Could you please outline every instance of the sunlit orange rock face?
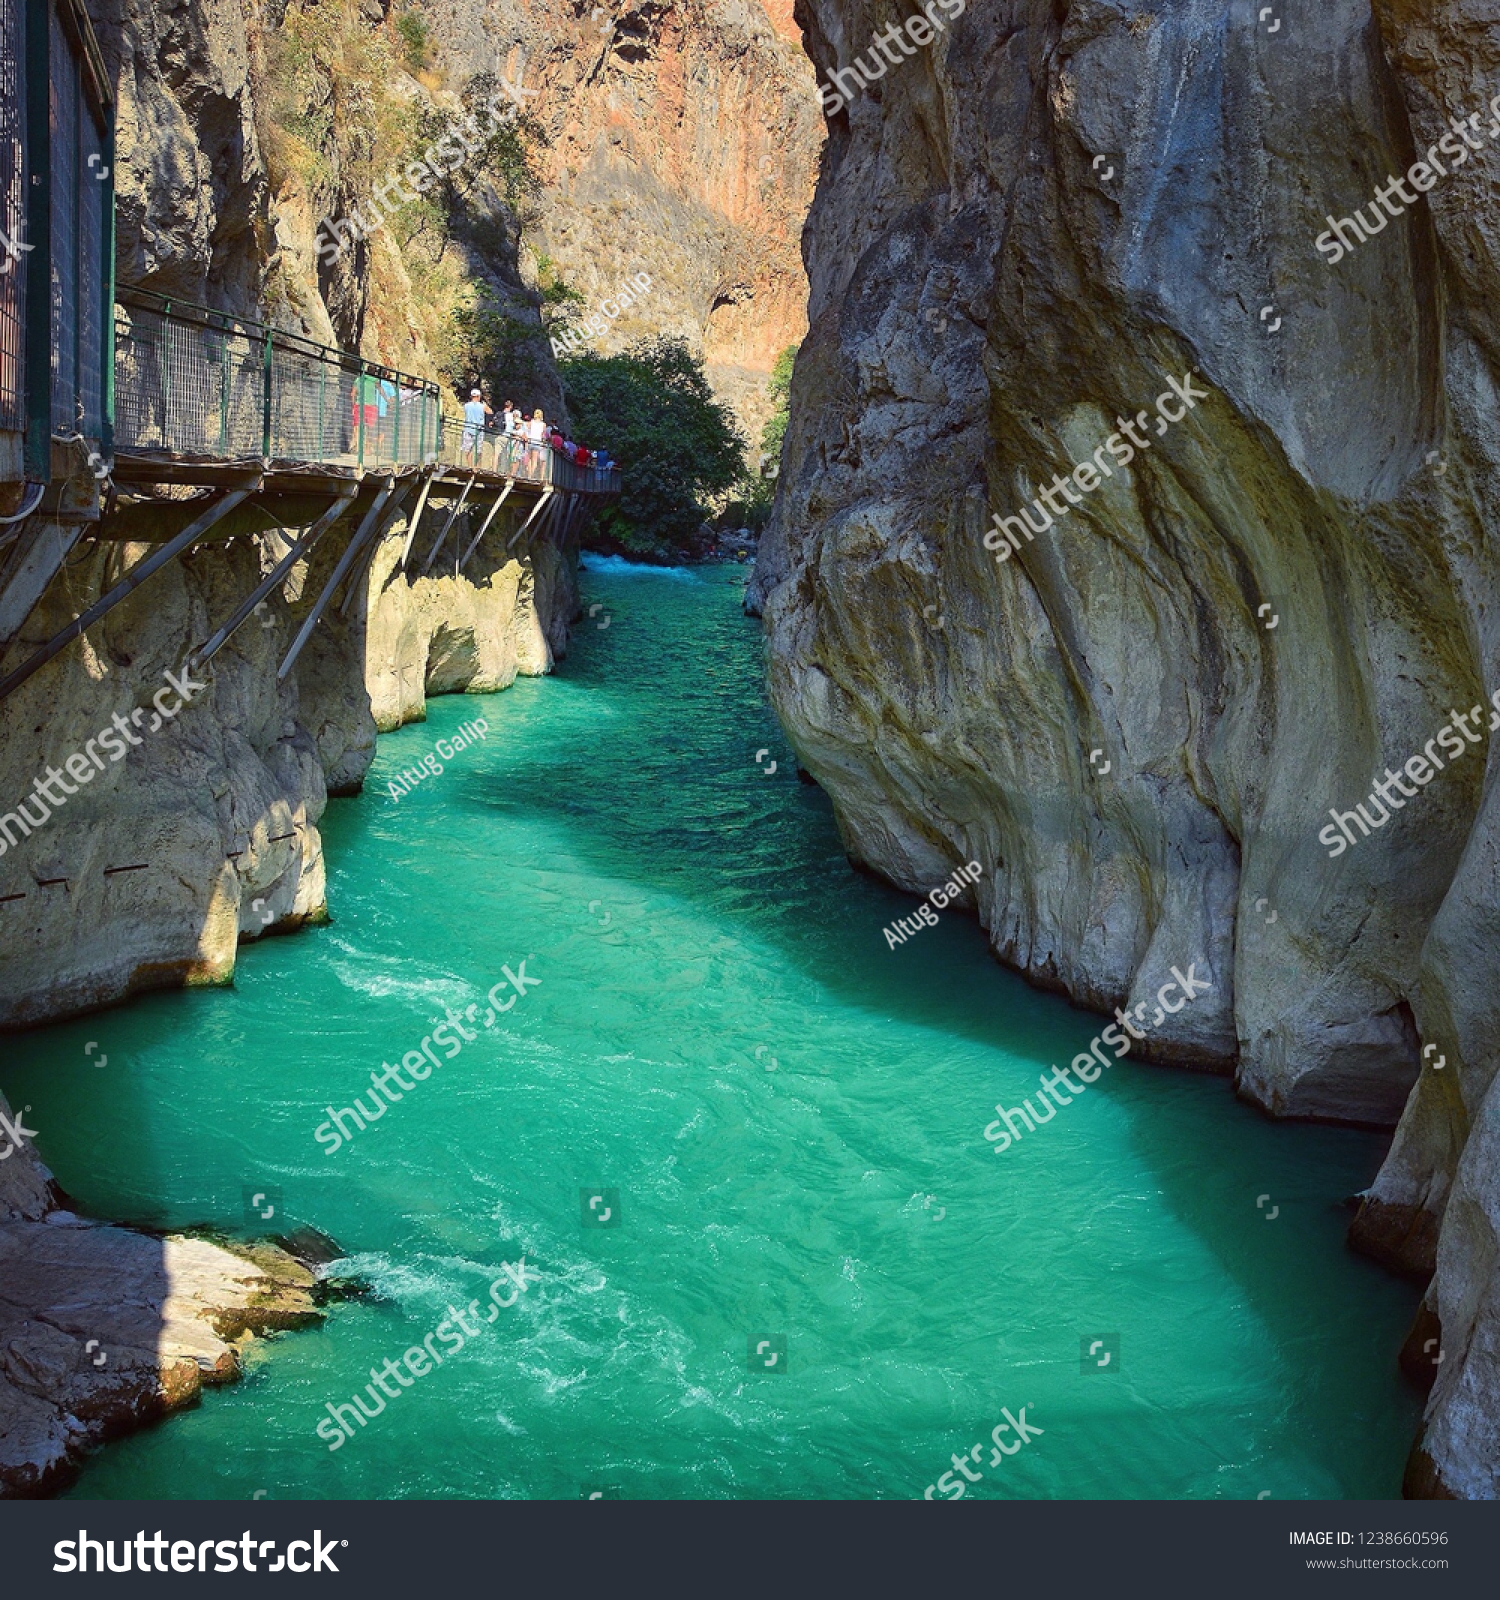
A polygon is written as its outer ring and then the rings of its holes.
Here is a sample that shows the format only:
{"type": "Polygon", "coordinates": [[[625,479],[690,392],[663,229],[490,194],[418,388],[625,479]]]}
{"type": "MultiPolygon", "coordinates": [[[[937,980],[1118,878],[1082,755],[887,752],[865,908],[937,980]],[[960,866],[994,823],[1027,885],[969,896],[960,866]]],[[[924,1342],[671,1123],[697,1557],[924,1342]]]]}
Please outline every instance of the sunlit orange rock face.
{"type": "Polygon", "coordinates": [[[795,43],[800,42],[801,34],[793,18],[793,0],[761,0],[763,8],[780,36],[795,43]]]}
{"type": "Polygon", "coordinates": [[[651,291],[590,344],[605,353],[647,334],[680,334],[705,355],[711,381],[754,437],[766,412],[763,389],[776,354],[805,333],[806,282],[799,249],[802,225],[811,202],[825,129],[789,0],[699,0],[588,7],[583,0],[471,0],[438,18],[446,78],[457,82],[478,71],[501,71],[538,96],[525,104],[554,141],[543,157],[545,193],[527,239],[598,309],[624,277],[645,271],[652,279],[651,291]]]}

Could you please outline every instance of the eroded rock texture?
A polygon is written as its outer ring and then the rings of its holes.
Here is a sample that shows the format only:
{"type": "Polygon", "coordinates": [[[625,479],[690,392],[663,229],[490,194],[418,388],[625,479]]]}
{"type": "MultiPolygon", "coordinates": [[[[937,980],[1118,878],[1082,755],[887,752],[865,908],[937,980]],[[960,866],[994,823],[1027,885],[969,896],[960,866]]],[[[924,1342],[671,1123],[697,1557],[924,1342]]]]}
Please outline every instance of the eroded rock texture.
{"type": "MultiPolygon", "coordinates": [[[[193,674],[184,664],[287,548],[279,535],[245,536],[197,548],[162,570],[6,700],[0,729],[1,815],[11,817],[0,865],[0,923],[0,1028],[57,1019],[151,988],[229,981],[238,943],[326,916],[320,820],[329,794],[357,793],[374,754],[376,731],[423,718],[426,693],[503,690],[520,674],[548,673],[577,606],[573,557],[533,530],[517,538],[521,513],[499,512],[460,577],[442,555],[426,577],[397,569],[407,538],[404,518],[394,522],[347,617],[331,606],[290,674],[278,684],[277,669],[348,537],[331,532],[204,670],[193,674]],[[120,761],[95,744],[103,765],[81,762],[93,775],[52,811],[32,793],[32,779],[60,771],[119,715],[131,744],[120,761]],[[165,722],[152,708],[157,691],[168,709],[179,702],[167,674],[191,697],[165,722]],[[33,824],[27,832],[13,819],[20,803],[33,824]]],[[[89,548],[53,584],[23,633],[18,659],[95,601],[144,549],[105,542],[89,548]]],[[[466,509],[448,536],[466,548],[479,529],[466,509]]],[[[423,519],[421,554],[447,518],[423,519]]]]}
{"type": "MultiPolygon", "coordinates": [[[[453,574],[454,540],[467,549],[490,502],[476,499],[452,527],[444,554],[425,577],[420,569],[448,507],[430,507],[407,569],[395,571],[408,539],[404,517],[394,522],[349,615],[330,609],[284,682],[275,672],[354,527],[346,518],[215,658],[188,704],[164,724],[150,701],[289,547],[267,514],[228,541],[216,537],[168,565],[0,705],[0,831],[0,1028],[52,1020],[153,987],[228,981],[238,942],[324,916],[325,873],[317,824],[329,795],[357,792],[374,752],[375,732],[422,716],[425,693],[500,690],[519,673],[544,674],[563,651],[577,603],[572,561],[513,505],[503,507],[460,577],[453,574]],[[32,797],[32,783],[77,755],[118,715],[133,725],[127,757],[106,762],[52,808],[32,797]]],[[[119,279],[251,315],[424,372],[435,371],[393,229],[342,258],[320,283],[313,234],[326,209],[339,216],[371,175],[352,159],[371,109],[356,101],[324,156],[320,189],[294,168],[273,172],[274,111],[289,94],[270,39],[285,9],[249,13],[235,0],[205,0],[166,11],[137,0],[109,0],[98,9],[99,39],[118,92],[119,279]]],[[[182,525],[182,507],[163,502],[158,526],[149,502],[80,545],[3,656],[12,668],[105,593],[150,547],[182,525]]],[[[490,286],[508,290],[541,330],[520,279],[512,239],[483,266],[490,286]]],[[[381,9],[358,15],[329,5],[327,15],[359,33],[384,27],[381,9]]],[[[550,388],[538,398],[553,412],[558,388],[549,363],[550,388]]]]}
{"type": "Polygon", "coordinates": [[[733,406],[752,440],[768,414],[764,388],[777,353],[803,336],[806,288],[797,245],[813,186],[823,131],[808,66],[785,3],[731,0],[583,5],[577,0],[457,0],[432,14],[444,70],[458,79],[489,69],[538,92],[526,106],[550,134],[533,249],[551,257],[588,302],[584,315],[594,315],[628,275],[646,271],[653,288],[588,346],[603,353],[660,333],[680,335],[703,354],[713,390],[733,406]]]}
{"type": "MultiPolygon", "coordinates": [[[[131,1230],[87,1222],[59,1206],[49,1175],[25,1140],[0,1165],[0,1496],[42,1495],[60,1486],[88,1446],[199,1400],[203,1386],[232,1382],[240,1375],[246,1337],[320,1322],[313,1274],[276,1246],[257,1244],[238,1256],[204,1239],[151,1237],[131,1230]]],[[[1,1096],[0,1112],[11,1113],[1,1096]]]]}
{"type": "MultiPolygon", "coordinates": [[[[1435,189],[1334,267],[1313,241],[1441,137],[1448,119],[1488,111],[1473,85],[1500,82],[1500,35],[1482,6],[1328,0],[1267,31],[1254,6],[1223,0],[997,0],[971,8],[837,112],[804,245],[812,291],[773,526],[757,572],[775,702],[800,758],[831,795],[850,854],[905,886],[924,891],[968,858],[985,863],[977,909],[1002,960],[1100,1010],[1134,1003],[1195,959],[1215,986],[1159,1031],[1159,1058],[1234,1073],[1239,1091],[1274,1113],[1399,1125],[1391,1155],[1356,1224],[1356,1240],[1398,1266],[1428,1272],[1446,1349],[1409,1488],[1487,1497],[1500,1490],[1500,1278],[1497,1274],[1497,806],[1487,727],[1376,831],[1332,859],[1318,833],[1383,780],[1500,684],[1493,501],[1500,450],[1494,276],[1500,253],[1500,144],[1447,169],[1435,189]],[[1102,447],[1111,472],[1005,563],[982,543],[994,514],[1009,516],[1102,447]],[[1188,372],[1207,398],[1158,434],[1155,401],[1188,372]],[[1148,444],[1126,468],[1106,443],[1143,409],[1148,444]]],[[[818,77],[862,54],[893,15],[862,0],[797,0],[818,77]]]]}

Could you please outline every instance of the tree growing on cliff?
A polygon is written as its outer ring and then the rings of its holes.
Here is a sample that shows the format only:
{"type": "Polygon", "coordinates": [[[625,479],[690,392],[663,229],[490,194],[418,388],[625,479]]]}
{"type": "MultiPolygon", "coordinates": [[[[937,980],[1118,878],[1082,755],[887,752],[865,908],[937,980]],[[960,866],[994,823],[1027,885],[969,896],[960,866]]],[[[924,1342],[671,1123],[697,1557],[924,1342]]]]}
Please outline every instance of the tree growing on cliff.
{"type": "Polygon", "coordinates": [[[680,338],[660,337],[635,343],[620,355],[571,357],[558,364],[575,437],[593,447],[604,446],[623,469],[623,495],[600,515],[589,541],[593,547],[652,560],[669,560],[699,552],[701,526],[716,506],[743,478],[746,443],[729,409],[714,399],[701,362],[680,338]]]}
{"type": "Polygon", "coordinates": [[[725,507],[724,518],[727,525],[746,525],[758,533],[764,529],[771,512],[782,446],[789,419],[789,391],[793,366],[799,345],[793,344],[784,348],[773,365],[766,392],[773,409],[761,432],[759,460],[755,472],[747,473],[742,496],[725,507]]]}
{"type": "Polygon", "coordinates": [[[774,479],[777,474],[782,446],[789,419],[789,394],[792,372],[799,345],[794,343],[784,348],[775,360],[767,386],[767,395],[773,406],[772,414],[763,427],[760,445],[762,456],[760,467],[762,476],[774,479]]]}

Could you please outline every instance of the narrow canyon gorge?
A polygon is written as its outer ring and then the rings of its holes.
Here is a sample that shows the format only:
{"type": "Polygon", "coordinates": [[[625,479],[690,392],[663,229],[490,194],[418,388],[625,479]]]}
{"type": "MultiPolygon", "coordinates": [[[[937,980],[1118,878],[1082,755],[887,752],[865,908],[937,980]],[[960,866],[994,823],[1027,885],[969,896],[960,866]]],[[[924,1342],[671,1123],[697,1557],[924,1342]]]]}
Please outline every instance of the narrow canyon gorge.
{"type": "MultiPolygon", "coordinates": [[[[1208,981],[1135,1049],[1162,1070],[1218,1075],[1271,1119],[1379,1130],[1390,1144],[1373,1184],[1350,1200],[1349,1246],[1423,1290],[1406,1343],[1383,1352],[1427,1397],[1395,1497],[1500,1498],[1500,1040],[1500,808],[1490,736],[1499,725],[1500,588],[1489,520],[1500,458],[1500,27],[1479,0],[1329,0],[1276,30],[1245,0],[936,0],[909,15],[863,0],[454,0],[450,3],[88,0],[115,104],[117,281],[249,319],[424,377],[441,372],[454,416],[482,333],[507,351],[522,409],[569,421],[547,316],[560,283],[592,310],[640,271],[652,286],[592,344],[603,355],[666,334],[683,340],[757,455],[776,357],[798,345],[779,473],[743,608],[762,623],[770,705],[854,867],[918,896],[977,861],[961,896],[998,963],[1091,1014],[1130,1013],[1183,971],[1208,981]],[[503,83],[537,131],[537,189],[476,181],[450,231],[390,228],[327,260],[319,230],[371,201],[389,123],[503,83]],[[1435,150],[1436,181],[1335,263],[1314,240],[1435,150]],[[333,39],[343,75],[315,81],[306,64],[333,39]],[[916,43],[885,58],[871,44],[896,24],[916,43]]],[[[174,678],[202,685],[174,716],[0,855],[0,1030],[15,1040],[157,990],[231,985],[246,944],[337,920],[321,830],[330,800],[361,795],[383,735],[427,718],[429,696],[492,693],[553,673],[589,619],[579,565],[589,526],[479,499],[416,524],[413,495],[385,523],[341,604],[313,616],[341,557],[323,540],[194,679],[193,655],[317,515],[287,493],[278,513],[247,505],[0,701],[0,810],[174,678]],[[422,563],[450,522],[464,571],[422,563]]],[[[56,1493],[98,1444],[191,1404],[259,1359],[259,1336],[323,1325],[329,1237],[235,1242],[212,1230],[93,1223],[48,1170],[46,1134],[0,1158],[0,1495],[56,1493]]],[[[193,482],[139,497],[106,538],[83,538],[0,640],[5,673],[91,608],[200,506],[193,482]]],[[[61,513],[37,545],[0,543],[0,592],[26,588],[42,545],[75,537],[61,513]]],[[[6,1129],[30,1111],[0,1098],[6,1129]]]]}

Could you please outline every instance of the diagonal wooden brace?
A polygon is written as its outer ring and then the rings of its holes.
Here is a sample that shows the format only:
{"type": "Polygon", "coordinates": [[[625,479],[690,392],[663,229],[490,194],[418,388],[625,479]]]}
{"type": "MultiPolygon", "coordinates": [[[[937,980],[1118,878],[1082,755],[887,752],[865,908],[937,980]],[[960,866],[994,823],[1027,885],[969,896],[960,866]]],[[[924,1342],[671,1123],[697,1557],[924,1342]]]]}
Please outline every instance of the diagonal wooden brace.
{"type": "Polygon", "coordinates": [[[403,569],[408,558],[418,525],[432,485],[441,467],[433,466],[426,478],[417,504],[409,523],[407,536],[400,560],[396,565],[403,569]]]}
{"type": "Polygon", "coordinates": [[[535,507],[526,520],[506,542],[505,550],[508,553],[513,545],[517,542],[548,503],[555,492],[552,486],[548,485],[544,490],[535,507]]]}
{"type": "Polygon", "coordinates": [[[456,504],[452,507],[437,539],[421,569],[421,575],[425,574],[431,567],[438,552],[445,542],[452,524],[461,512],[470,492],[474,486],[478,474],[473,474],[470,478],[456,504]]]}
{"type": "Polygon", "coordinates": [[[157,571],[199,539],[232,510],[255,492],[253,488],[241,488],[223,494],[174,538],[133,567],[128,574],[94,605],[60,631],[41,650],[0,682],[0,700],[5,698],[76,638],[109,612],[157,571]]]}
{"type": "Polygon", "coordinates": [[[271,572],[239,606],[224,625],[189,658],[193,667],[206,665],[243,623],[284,579],[296,562],[309,552],[322,536],[342,515],[357,492],[357,486],[351,482],[342,488],[338,497],[297,542],[271,572]]]}
{"type": "Polygon", "coordinates": [[[508,479],[504,488],[491,507],[483,521],[479,530],[464,553],[458,564],[455,575],[461,572],[479,544],[501,505],[515,486],[515,479],[508,479]]]}
{"type": "Polygon", "coordinates": [[[339,615],[347,616],[360,587],[362,580],[390,525],[400,513],[403,501],[414,485],[415,479],[394,487],[384,514],[375,527],[375,518],[380,512],[379,500],[372,507],[345,553],[345,558],[331,580],[333,588],[337,588],[339,579],[347,572],[344,595],[339,608],[339,615]]]}

